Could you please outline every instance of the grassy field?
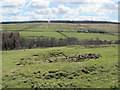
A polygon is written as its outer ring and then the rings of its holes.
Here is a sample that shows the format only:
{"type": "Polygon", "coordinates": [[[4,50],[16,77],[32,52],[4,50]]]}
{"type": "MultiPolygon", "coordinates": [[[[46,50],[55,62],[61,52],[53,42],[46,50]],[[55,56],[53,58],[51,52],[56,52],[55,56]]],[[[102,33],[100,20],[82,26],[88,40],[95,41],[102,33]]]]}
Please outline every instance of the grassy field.
{"type": "MultiPolygon", "coordinates": [[[[80,40],[84,40],[89,39],[87,40],[92,39],[100,38],[98,39],[102,40],[118,40],[118,36],[110,35],[99,34],[93,33],[84,33],[70,32],[61,32],[64,34],[69,37],[74,37],[79,39],[80,40]]],[[[23,37],[30,37],[43,36],[49,37],[60,38],[66,38],[64,36],[56,32],[38,32],[24,31],[20,31],[20,35],[23,37]]]]}
{"type": "Polygon", "coordinates": [[[117,33],[118,31],[118,24],[85,24],[87,25],[83,25],[86,26],[88,28],[95,29],[96,30],[100,30],[110,32],[112,33],[115,32],[117,33]],[[104,28],[103,29],[103,27],[104,27],[104,28]]]}
{"type": "Polygon", "coordinates": [[[64,38],[64,36],[59,33],[56,33],[56,31],[61,30],[59,31],[63,31],[63,33],[69,37],[75,37],[79,39],[79,40],[84,39],[92,39],[90,38],[94,39],[98,38],[102,40],[118,40],[118,24],[79,24],[63,23],[29,23],[25,24],[3,24],[2,26],[2,30],[5,31],[19,31],[21,36],[24,37],[28,37],[45,36],[59,38],[64,38]],[[77,33],[77,30],[82,30],[86,31],[87,30],[104,31],[108,32],[113,35],[98,34],[94,33],[90,34],[86,33],[77,33]]]}
{"type": "MultiPolygon", "coordinates": [[[[61,47],[41,48],[29,49],[17,50],[5,51],[1,51],[2,55],[2,71],[3,69],[2,78],[3,82],[2,83],[3,88],[118,88],[119,86],[119,82],[118,77],[119,73],[118,71],[119,67],[118,63],[118,50],[119,46],[114,44],[109,44],[111,45],[86,45],[82,46],[78,45],[74,45],[61,47]],[[90,55],[95,55],[93,56],[90,55]]],[[[99,38],[101,40],[118,40],[118,25],[116,24],[85,24],[87,23],[82,24],[64,23],[28,23],[24,24],[3,24],[2,27],[2,32],[14,32],[18,31],[22,37],[26,38],[31,37],[36,37],[41,36],[59,38],[74,37],[80,40],[93,39],[99,38]],[[86,30],[103,31],[108,32],[108,34],[92,33],[79,33],[76,31],[81,30],[88,31],[86,30]],[[60,33],[55,31],[63,31],[60,33]]]]}
{"type": "Polygon", "coordinates": [[[108,35],[95,33],[84,33],[70,32],[63,32],[64,34],[70,37],[74,37],[80,39],[78,40],[82,40],[89,39],[87,40],[91,39],[94,39],[99,38],[101,40],[118,40],[118,36],[108,35]]]}
{"type": "Polygon", "coordinates": [[[3,30],[20,30],[28,28],[27,29],[27,30],[32,29],[30,30],[34,29],[32,30],[46,29],[44,28],[49,29],[51,29],[49,28],[54,29],[53,31],[57,29],[73,30],[75,30],[84,29],[82,30],[92,29],[101,30],[111,32],[117,32],[118,30],[118,24],[88,24],[90,23],[86,24],[82,24],[76,23],[77,24],[65,23],[28,23],[24,24],[3,24],[2,27],[3,30]]]}
{"type": "Polygon", "coordinates": [[[44,36],[49,37],[62,38],[66,38],[64,36],[56,32],[33,32],[27,31],[23,31],[19,33],[21,34],[20,35],[23,37],[31,37],[44,36]]]}
{"type": "Polygon", "coordinates": [[[2,52],[3,58],[3,88],[36,88],[76,88],[74,87],[83,88],[117,88],[118,86],[118,59],[118,46],[116,45],[103,45],[99,46],[76,46],[56,47],[50,48],[32,49],[18,50],[8,51],[4,51],[2,52]],[[44,58],[49,58],[50,60],[63,58],[63,56],[51,56],[50,53],[54,51],[55,50],[61,51],[64,55],[69,56],[73,56],[77,53],[78,54],[84,54],[89,53],[100,54],[101,56],[100,58],[96,59],[89,59],[84,61],[76,62],[56,62],[52,63],[46,62],[45,63],[44,58]],[[16,63],[23,63],[20,65],[16,65],[16,63]]]}

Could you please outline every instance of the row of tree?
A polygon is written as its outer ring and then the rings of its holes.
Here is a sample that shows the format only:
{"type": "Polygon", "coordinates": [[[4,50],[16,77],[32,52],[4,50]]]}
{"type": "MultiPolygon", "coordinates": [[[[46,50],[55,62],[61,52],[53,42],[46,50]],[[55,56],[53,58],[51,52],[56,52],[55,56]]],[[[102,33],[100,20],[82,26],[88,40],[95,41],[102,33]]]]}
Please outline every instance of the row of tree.
{"type": "Polygon", "coordinates": [[[14,24],[18,23],[16,24],[23,23],[50,23],[48,22],[53,23],[96,23],[94,24],[98,23],[99,25],[99,23],[104,24],[102,23],[110,24],[108,23],[113,24],[118,24],[118,22],[114,22],[102,21],[77,21],[71,20],[73,21],[69,20],[53,20],[47,21],[49,20],[43,21],[44,20],[40,21],[16,21],[4,22],[0,22],[0,23],[5,24],[14,24]]]}
{"type": "Polygon", "coordinates": [[[105,40],[103,41],[98,38],[96,40],[90,39],[92,40],[78,40],[77,38],[71,37],[57,39],[52,37],[36,37],[24,38],[20,37],[19,32],[4,32],[6,33],[2,33],[2,50],[6,50],[21,49],[28,49],[42,47],[56,47],[70,45],[93,45],[108,44],[119,44],[120,42],[120,41],[117,41],[119,40],[112,42],[114,41],[107,41],[105,40]]]}
{"type": "Polygon", "coordinates": [[[21,39],[19,33],[17,32],[13,33],[15,32],[5,32],[7,33],[2,33],[2,50],[6,50],[19,49],[20,45],[20,41],[21,39]]]}

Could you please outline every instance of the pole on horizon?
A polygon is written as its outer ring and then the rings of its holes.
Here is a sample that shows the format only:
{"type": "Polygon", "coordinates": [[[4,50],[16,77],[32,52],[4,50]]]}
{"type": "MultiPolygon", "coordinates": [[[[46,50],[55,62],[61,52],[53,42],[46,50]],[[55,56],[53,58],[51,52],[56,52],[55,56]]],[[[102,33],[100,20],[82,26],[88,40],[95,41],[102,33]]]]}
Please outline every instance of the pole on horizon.
{"type": "Polygon", "coordinates": [[[48,23],[50,23],[50,19],[48,19],[48,23]]]}

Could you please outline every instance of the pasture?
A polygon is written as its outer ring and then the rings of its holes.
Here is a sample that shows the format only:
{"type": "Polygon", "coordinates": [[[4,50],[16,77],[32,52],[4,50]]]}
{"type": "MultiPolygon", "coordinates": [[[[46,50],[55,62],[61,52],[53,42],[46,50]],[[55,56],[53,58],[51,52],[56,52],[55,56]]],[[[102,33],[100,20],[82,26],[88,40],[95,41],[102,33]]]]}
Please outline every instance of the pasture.
{"type": "Polygon", "coordinates": [[[12,31],[14,32],[19,31],[21,36],[24,37],[29,37],[44,36],[58,38],[65,38],[64,36],[59,33],[55,32],[58,31],[62,31],[66,36],[71,37],[75,37],[80,40],[87,39],[94,39],[99,38],[101,40],[118,40],[118,24],[83,24],[75,23],[77,24],[67,23],[28,23],[24,24],[4,24],[2,25],[2,29],[3,33],[5,31],[12,31]],[[109,33],[108,35],[104,34],[96,33],[79,33],[76,31],[81,30],[85,31],[89,30],[100,31],[104,31],[109,33]]]}
{"type": "Polygon", "coordinates": [[[3,58],[3,88],[52,88],[118,88],[118,46],[116,45],[102,45],[100,46],[74,46],[56,47],[50,48],[32,49],[18,50],[8,51],[4,51],[2,52],[3,58]],[[96,59],[89,59],[84,61],[72,62],[54,62],[52,63],[43,61],[45,60],[43,59],[47,57],[51,60],[63,58],[63,56],[52,56],[49,54],[55,50],[62,51],[67,57],[73,56],[76,54],[84,54],[89,53],[100,54],[101,56],[100,58],[96,59]]]}
{"type": "MultiPolygon", "coordinates": [[[[119,73],[118,50],[119,46],[120,45],[116,44],[105,43],[104,45],[97,44],[91,45],[87,45],[77,44],[79,45],[71,44],[65,44],[64,46],[48,47],[37,47],[29,49],[25,48],[21,48],[21,50],[9,49],[5,51],[1,51],[2,55],[2,87],[5,88],[119,88],[119,78],[118,80],[119,73]]],[[[23,24],[3,24],[2,27],[2,32],[19,32],[19,33],[22,38],[39,37],[53,37],[57,39],[63,40],[62,38],[66,39],[64,38],[72,37],[82,41],[86,40],[90,40],[92,39],[97,41],[97,39],[105,41],[105,40],[109,41],[113,41],[118,40],[118,24],[101,24],[79,23],[25,23],[23,24]],[[108,33],[88,33],[90,32],[84,33],[89,30],[93,30],[96,32],[101,31],[106,32],[108,33]],[[80,30],[85,32],[77,32],[80,31],[80,30]]],[[[28,44],[32,44],[33,43],[31,38],[27,40],[22,43],[28,44]]],[[[18,38],[12,37],[14,38],[7,38],[8,41],[12,40],[16,40],[18,38]]],[[[41,45],[41,43],[39,44],[35,44],[35,41],[33,45],[33,46],[37,45],[41,45]]],[[[15,33],[9,33],[10,35],[15,33]]],[[[44,38],[43,40],[43,44],[44,44],[44,38]]],[[[38,40],[37,39],[32,39],[34,40],[38,40]]],[[[38,39],[39,40],[37,41],[41,40],[43,39],[38,39]]],[[[3,35],[7,35],[7,33],[3,35]]],[[[55,41],[58,42],[57,40],[55,41]]]]}

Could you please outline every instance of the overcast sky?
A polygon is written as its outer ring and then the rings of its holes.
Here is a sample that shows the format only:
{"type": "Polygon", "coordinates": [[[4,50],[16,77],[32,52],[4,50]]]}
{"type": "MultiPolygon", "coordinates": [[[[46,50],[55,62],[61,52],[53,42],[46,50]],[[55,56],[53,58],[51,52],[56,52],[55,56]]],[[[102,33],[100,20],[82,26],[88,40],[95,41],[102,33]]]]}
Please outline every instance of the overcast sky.
{"type": "Polygon", "coordinates": [[[21,21],[38,20],[89,20],[106,21],[118,21],[118,4],[119,0],[0,0],[0,5],[2,10],[0,10],[0,21],[21,21]]]}

